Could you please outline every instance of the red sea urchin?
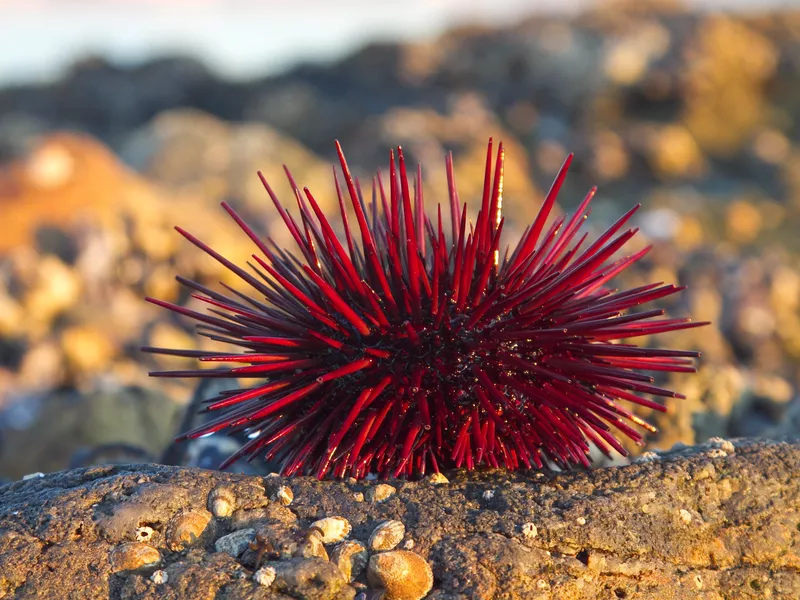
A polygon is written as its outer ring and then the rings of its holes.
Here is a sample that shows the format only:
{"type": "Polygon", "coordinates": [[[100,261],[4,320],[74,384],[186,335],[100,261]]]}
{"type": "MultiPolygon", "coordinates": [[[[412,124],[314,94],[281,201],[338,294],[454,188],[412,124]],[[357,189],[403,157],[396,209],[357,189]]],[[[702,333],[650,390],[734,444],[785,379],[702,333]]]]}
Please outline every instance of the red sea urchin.
{"type": "Polygon", "coordinates": [[[179,281],[211,307],[207,314],[151,298],[147,300],[198,321],[201,335],[242,348],[231,353],[145,348],[153,352],[233,364],[227,368],[156,372],[154,376],[231,378],[264,381],[209,399],[205,411],[219,411],[220,416],[179,437],[189,439],[223,430],[248,433],[249,441],[220,467],[261,454],[280,463],[284,474],[407,476],[454,467],[542,467],[547,458],[562,467],[589,464],[590,445],[627,454],[610,427],[640,443],[643,437],[629,424],[656,430],[617,402],[622,400],[663,411],[663,405],[639,395],[681,397],[638,371],[693,372],[697,352],[635,347],[618,340],[700,326],[685,319],[656,320],[663,309],[624,314],[627,310],[682,290],[672,285],[652,284],[621,292],[606,287],[607,282],[646,254],[647,248],[623,259],[612,258],[637,231],[620,232],[638,207],[634,207],[584,250],[587,234],[579,235],[594,191],[590,191],[571,219],[559,218],[544,230],[571,160],[568,156],[534,221],[513,251],[500,252],[504,152],[501,143],[495,159],[490,139],[481,207],[474,225],[469,224],[454,181],[452,157],[447,158],[451,237],[444,234],[441,205],[434,220],[424,213],[420,169],[411,189],[401,148],[391,155],[387,195],[380,175],[373,181],[372,202],[368,207],[337,143],[339,157],[361,242],[349,225],[341,186],[333,170],[346,241],[342,244],[309,189],[300,190],[287,170],[301,217],[299,223],[286,211],[261,174],[262,182],[303,255],[301,259],[258,237],[226,203],[222,205],[260,250],[246,272],[179,227],[177,231],[250,285],[253,296],[228,288],[228,296],[179,277],[179,281]]]}

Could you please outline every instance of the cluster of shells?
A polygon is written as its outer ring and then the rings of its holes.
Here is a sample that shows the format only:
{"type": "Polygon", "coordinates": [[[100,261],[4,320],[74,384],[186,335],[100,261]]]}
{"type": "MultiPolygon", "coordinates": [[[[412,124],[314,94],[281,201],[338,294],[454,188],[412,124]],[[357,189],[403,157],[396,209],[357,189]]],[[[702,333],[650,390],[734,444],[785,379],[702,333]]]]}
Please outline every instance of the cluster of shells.
{"type": "MultiPolygon", "coordinates": [[[[153,545],[162,545],[172,552],[180,552],[192,546],[213,540],[215,550],[232,556],[253,567],[252,579],[262,586],[272,586],[277,576],[275,567],[261,563],[267,549],[282,557],[322,558],[335,564],[348,583],[365,590],[364,575],[369,588],[382,591],[384,600],[420,600],[433,588],[433,572],[425,559],[411,550],[414,545],[413,539],[407,538],[404,524],[396,520],[385,520],[376,525],[365,543],[351,538],[352,526],[345,517],[329,516],[311,523],[286,554],[270,544],[263,532],[251,527],[239,529],[217,538],[218,525],[237,511],[236,492],[230,487],[221,484],[211,491],[207,500],[207,509],[184,509],[175,514],[160,531],[146,525],[139,526],[133,533],[136,541],[122,544],[113,549],[110,558],[114,571],[120,573],[150,573],[150,580],[159,585],[169,580],[162,555],[153,545]],[[249,559],[245,553],[250,550],[249,559]]],[[[366,491],[370,502],[384,502],[397,491],[388,484],[377,484],[366,491]]],[[[287,506],[294,500],[291,487],[281,485],[273,488],[269,496],[271,501],[287,506]]]]}

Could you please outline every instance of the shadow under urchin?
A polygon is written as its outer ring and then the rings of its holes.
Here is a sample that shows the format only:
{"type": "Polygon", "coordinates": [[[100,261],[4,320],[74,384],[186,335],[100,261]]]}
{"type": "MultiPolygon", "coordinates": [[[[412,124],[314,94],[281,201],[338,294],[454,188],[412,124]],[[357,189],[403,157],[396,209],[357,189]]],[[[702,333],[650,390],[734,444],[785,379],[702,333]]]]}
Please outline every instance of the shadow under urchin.
{"type": "Polygon", "coordinates": [[[347,193],[333,169],[345,239],[340,240],[309,189],[300,189],[287,169],[300,219],[291,216],[259,172],[267,192],[300,250],[299,256],[258,237],[227,203],[221,204],[260,251],[245,270],[179,227],[176,231],[236,274],[250,288],[246,293],[223,284],[225,294],[178,276],[209,309],[204,313],[148,297],[151,302],[197,321],[199,334],[233,347],[226,353],[146,347],[145,351],[225,364],[222,368],[155,372],[160,377],[231,378],[255,383],[208,399],[204,411],[220,415],[179,437],[180,441],[221,431],[246,433],[250,439],[219,467],[259,456],[279,463],[284,475],[413,477],[455,467],[541,468],[549,460],[563,468],[588,465],[591,444],[603,452],[627,454],[615,433],[643,442],[635,426],[654,432],[654,428],[620,404],[620,400],[664,412],[664,405],[641,395],[682,398],[681,394],[655,386],[653,377],[640,371],[694,372],[699,352],[639,347],[621,340],[705,325],[685,319],[661,319],[664,309],[627,313],[629,309],[675,294],[684,288],[656,283],[620,292],[606,285],[648,252],[649,247],[624,258],[614,257],[638,230],[623,229],[639,206],[633,208],[592,242],[581,231],[595,189],[590,191],[571,218],[560,217],[547,224],[573,155],[566,159],[532,224],[526,228],[515,248],[501,249],[504,150],[501,143],[495,157],[489,140],[480,210],[473,225],[458,195],[451,154],[447,156],[449,231],[445,234],[440,202],[434,215],[424,213],[420,167],[410,183],[401,149],[390,155],[388,181],[374,177],[369,205],[336,143],[347,193]],[[348,223],[348,200],[357,223],[348,223]]]}

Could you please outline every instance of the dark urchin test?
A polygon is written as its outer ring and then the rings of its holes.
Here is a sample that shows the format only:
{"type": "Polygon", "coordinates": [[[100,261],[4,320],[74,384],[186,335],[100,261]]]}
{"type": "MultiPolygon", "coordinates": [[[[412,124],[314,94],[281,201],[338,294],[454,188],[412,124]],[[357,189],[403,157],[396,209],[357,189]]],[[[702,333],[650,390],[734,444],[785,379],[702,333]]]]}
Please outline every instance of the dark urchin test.
{"type": "Polygon", "coordinates": [[[649,247],[621,259],[615,256],[638,230],[624,228],[639,206],[632,208],[595,241],[580,232],[595,190],[590,191],[573,215],[548,221],[573,156],[567,158],[535,218],[516,245],[501,252],[504,149],[500,143],[496,156],[489,141],[481,206],[473,225],[457,192],[451,154],[446,160],[449,195],[449,228],[443,220],[441,202],[432,216],[424,212],[420,167],[411,184],[401,148],[391,155],[387,182],[379,173],[373,181],[371,201],[368,205],[337,144],[346,193],[333,169],[345,239],[341,241],[310,191],[299,188],[287,169],[300,220],[289,214],[260,173],[261,180],[298,247],[299,256],[258,237],[227,203],[221,204],[259,250],[245,270],[179,227],[183,236],[236,274],[250,289],[219,292],[178,276],[209,309],[204,313],[155,299],[149,301],[197,321],[199,334],[231,346],[229,353],[147,347],[146,351],[227,364],[222,368],[156,372],[155,376],[239,379],[253,385],[227,391],[207,400],[205,411],[220,415],[179,437],[184,440],[222,431],[246,434],[249,440],[220,466],[259,456],[279,465],[284,475],[412,477],[455,467],[539,468],[551,461],[560,467],[589,466],[590,447],[627,454],[615,435],[620,433],[641,444],[639,429],[656,430],[619,402],[665,411],[664,404],[642,396],[683,398],[680,394],[656,386],[648,371],[694,372],[698,352],[638,347],[628,339],[705,325],[685,319],[664,319],[661,308],[628,313],[629,309],[678,293],[682,288],[656,283],[620,292],[607,286],[614,277],[647,254],[649,247]],[[345,194],[355,215],[356,225],[349,225],[345,194]]]}

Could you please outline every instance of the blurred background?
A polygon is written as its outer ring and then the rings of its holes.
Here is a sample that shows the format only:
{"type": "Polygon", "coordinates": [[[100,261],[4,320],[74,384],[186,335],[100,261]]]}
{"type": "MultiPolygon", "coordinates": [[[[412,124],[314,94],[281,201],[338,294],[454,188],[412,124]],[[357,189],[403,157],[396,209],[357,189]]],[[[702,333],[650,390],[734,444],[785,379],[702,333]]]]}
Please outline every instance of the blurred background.
{"type": "MultiPolygon", "coordinates": [[[[643,205],[635,223],[643,229],[628,250],[654,243],[654,251],[621,279],[620,287],[662,280],[691,286],[668,305],[672,315],[714,321],[714,326],[665,336],[658,342],[703,351],[701,372],[665,380],[689,398],[670,402],[668,415],[650,415],[661,431],[648,439],[652,449],[718,437],[800,434],[800,7],[797,2],[632,0],[625,2],[490,0],[411,0],[385,3],[259,0],[0,0],[0,479],[119,458],[157,459],[178,429],[193,383],[148,379],[147,370],[187,367],[186,362],[142,355],[140,345],[198,347],[191,325],[143,302],[144,295],[192,304],[173,278],[177,273],[213,286],[235,280],[171,229],[178,223],[235,261],[248,257],[253,247],[218,207],[221,199],[231,203],[266,235],[288,240],[255,173],[261,168],[283,198],[291,197],[281,171],[283,163],[329,207],[335,202],[331,170],[338,138],[355,170],[366,180],[386,162],[390,146],[401,144],[414,162],[423,162],[427,202],[445,199],[444,155],[453,150],[461,197],[474,203],[480,192],[486,140],[491,135],[508,146],[505,197],[507,242],[513,242],[532,217],[567,152],[576,157],[560,199],[563,212],[574,208],[593,184],[600,186],[589,226],[597,233],[638,201],[643,205]]],[[[196,452],[183,462],[212,466],[196,452]]]]}

